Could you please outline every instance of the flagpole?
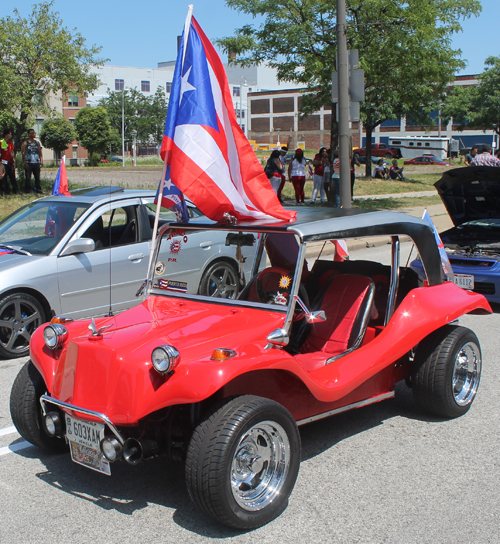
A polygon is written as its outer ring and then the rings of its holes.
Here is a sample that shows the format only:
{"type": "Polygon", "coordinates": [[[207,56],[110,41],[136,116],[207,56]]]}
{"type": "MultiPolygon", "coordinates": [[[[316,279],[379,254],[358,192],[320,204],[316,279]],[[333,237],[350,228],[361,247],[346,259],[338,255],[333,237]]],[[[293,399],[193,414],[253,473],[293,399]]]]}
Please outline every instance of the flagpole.
{"type": "MultiPolygon", "coordinates": [[[[158,193],[158,199],[153,230],[148,267],[148,279],[150,276],[150,270],[154,252],[156,248],[156,242],[161,204],[167,167],[167,156],[165,156],[160,185],[158,193]]],[[[181,67],[181,77],[185,58],[188,38],[189,38],[189,33],[193,11],[193,3],[188,6],[188,11],[185,22],[184,29],[183,53],[181,67]]]]}

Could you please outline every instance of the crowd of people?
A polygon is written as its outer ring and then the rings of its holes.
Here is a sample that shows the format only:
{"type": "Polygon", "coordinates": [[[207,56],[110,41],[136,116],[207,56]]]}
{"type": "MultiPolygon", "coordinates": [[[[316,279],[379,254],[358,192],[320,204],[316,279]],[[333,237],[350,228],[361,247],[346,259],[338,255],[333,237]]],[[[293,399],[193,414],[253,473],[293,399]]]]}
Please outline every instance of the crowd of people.
{"type": "Polygon", "coordinates": [[[492,147],[485,144],[480,146],[472,146],[470,153],[466,155],[465,163],[469,166],[491,166],[500,167],[500,149],[493,154],[492,147]]]}
{"type": "MultiPolygon", "coordinates": [[[[36,193],[43,194],[40,179],[40,170],[43,165],[42,147],[40,143],[36,138],[36,134],[34,129],[28,129],[28,138],[22,142],[20,150],[22,154],[25,176],[25,184],[24,191],[29,194],[32,190],[36,193]],[[34,187],[31,186],[31,179],[33,175],[34,181],[34,187]]],[[[18,195],[19,191],[16,175],[16,170],[15,149],[13,140],[14,134],[12,129],[5,129],[3,132],[3,137],[0,141],[0,193],[2,197],[11,192],[18,195]]]]}

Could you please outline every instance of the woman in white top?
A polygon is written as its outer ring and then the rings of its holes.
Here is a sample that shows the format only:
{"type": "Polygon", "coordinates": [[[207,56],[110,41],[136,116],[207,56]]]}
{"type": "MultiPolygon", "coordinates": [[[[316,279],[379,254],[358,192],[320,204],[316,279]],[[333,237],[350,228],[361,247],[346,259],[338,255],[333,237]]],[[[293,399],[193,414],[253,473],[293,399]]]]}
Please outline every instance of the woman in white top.
{"type": "Polygon", "coordinates": [[[303,155],[303,150],[299,148],[300,149],[296,149],[295,154],[292,160],[289,164],[288,170],[288,174],[294,187],[296,200],[296,204],[304,204],[304,190],[306,171],[305,173],[306,161],[303,155]]]}

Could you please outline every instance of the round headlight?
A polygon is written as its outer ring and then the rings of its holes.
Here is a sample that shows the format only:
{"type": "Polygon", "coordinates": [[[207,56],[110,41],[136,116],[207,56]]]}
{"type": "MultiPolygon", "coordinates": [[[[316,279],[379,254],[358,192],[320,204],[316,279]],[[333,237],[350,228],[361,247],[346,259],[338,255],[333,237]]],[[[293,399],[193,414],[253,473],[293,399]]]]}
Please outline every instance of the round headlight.
{"type": "Polygon", "coordinates": [[[51,324],[46,326],[43,333],[44,339],[46,346],[50,349],[54,349],[62,345],[67,338],[68,334],[67,330],[64,326],[57,324],[51,324]]]}
{"type": "Polygon", "coordinates": [[[60,415],[56,412],[50,412],[45,415],[44,419],[45,429],[46,433],[51,437],[61,434],[62,427],[60,415]]]}
{"type": "Polygon", "coordinates": [[[155,370],[161,374],[165,374],[171,371],[178,364],[180,357],[178,350],[172,346],[166,345],[155,348],[152,353],[152,363],[155,370]]]}

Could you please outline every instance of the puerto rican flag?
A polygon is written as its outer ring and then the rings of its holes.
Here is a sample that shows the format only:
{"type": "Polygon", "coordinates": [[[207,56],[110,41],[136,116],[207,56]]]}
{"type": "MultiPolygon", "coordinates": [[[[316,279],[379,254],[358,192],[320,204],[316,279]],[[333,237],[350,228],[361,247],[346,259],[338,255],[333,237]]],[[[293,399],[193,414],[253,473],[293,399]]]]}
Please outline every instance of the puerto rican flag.
{"type": "Polygon", "coordinates": [[[454,273],[443,243],[435,226],[429,214],[425,208],[424,210],[422,219],[426,220],[431,226],[433,230],[434,234],[441,258],[442,266],[444,274],[448,281],[454,281],[454,273]]]}
{"type": "Polygon", "coordinates": [[[334,244],[335,248],[335,252],[334,261],[338,261],[341,262],[349,259],[349,255],[346,240],[344,239],[340,239],[338,240],[333,240],[332,243],[334,244]]]}
{"type": "Polygon", "coordinates": [[[65,158],[64,156],[60,163],[60,167],[55,179],[52,192],[52,195],[58,195],[71,196],[68,186],[67,176],[65,162],[65,158]]]}
{"type": "Polygon", "coordinates": [[[167,166],[165,178],[169,175],[178,189],[188,197],[209,218],[216,221],[224,220],[226,213],[239,219],[268,219],[272,217],[288,221],[295,217],[295,212],[288,212],[281,205],[252,148],[238,124],[224,67],[217,53],[190,12],[187,17],[175,68],[161,151],[161,155],[167,166]]]}

